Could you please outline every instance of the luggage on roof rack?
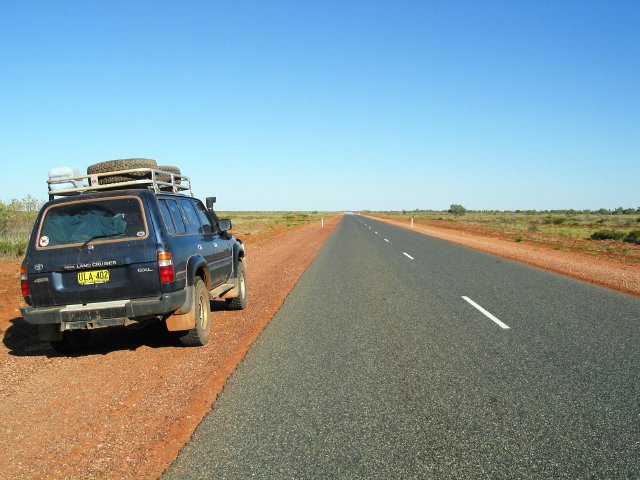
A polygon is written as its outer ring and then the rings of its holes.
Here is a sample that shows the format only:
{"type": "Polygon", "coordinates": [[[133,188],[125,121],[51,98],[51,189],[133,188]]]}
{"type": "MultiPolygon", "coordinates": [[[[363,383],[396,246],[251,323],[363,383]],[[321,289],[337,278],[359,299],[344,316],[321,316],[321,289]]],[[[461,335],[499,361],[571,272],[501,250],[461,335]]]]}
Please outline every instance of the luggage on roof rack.
{"type": "Polygon", "coordinates": [[[71,188],[78,188],[83,186],[83,182],[78,180],[72,180],[81,175],[80,170],[66,166],[58,167],[51,168],[48,172],[48,176],[49,180],[62,180],[59,182],[51,183],[49,186],[49,190],[59,190],[71,188]]]}
{"type": "Polygon", "coordinates": [[[55,177],[50,174],[47,181],[48,187],[49,199],[61,196],[75,195],[87,192],[136,188],[146,188],[154,190],[156,193],[165,192],[181,193],[189,196],[193,196],[191,189],[190,178],[179,173],[175,167],[167,167],[169,170],[162,170],[163,167],[149,168],[137,168],[82,175],[74,175],[79,171],[66,167],[55,169],[55,177]]]}

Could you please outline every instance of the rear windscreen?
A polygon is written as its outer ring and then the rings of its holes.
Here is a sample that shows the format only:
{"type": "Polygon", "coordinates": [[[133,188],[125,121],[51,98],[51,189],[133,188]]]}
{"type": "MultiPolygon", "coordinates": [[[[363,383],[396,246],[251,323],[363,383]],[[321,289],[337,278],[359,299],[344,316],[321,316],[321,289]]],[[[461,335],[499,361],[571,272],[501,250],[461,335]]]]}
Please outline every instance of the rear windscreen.
{"type": "Polygon", "coordinates": [[[37,243],[40,248],[84,243],[90,241],[108,241],[147,237],[147,232],[141,203],[137,197],[118,198],[83,201],[53,206],[45,213],[37,243]]]}

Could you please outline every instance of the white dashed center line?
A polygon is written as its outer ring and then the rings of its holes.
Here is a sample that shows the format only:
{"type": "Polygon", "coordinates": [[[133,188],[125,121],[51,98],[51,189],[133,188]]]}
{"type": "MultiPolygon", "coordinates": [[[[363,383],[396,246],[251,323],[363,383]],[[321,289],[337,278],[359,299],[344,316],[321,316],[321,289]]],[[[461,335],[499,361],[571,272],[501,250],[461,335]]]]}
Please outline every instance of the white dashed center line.
{"type": "Polygon", "coordinates": [[[488,318],[495,322],[499,326],[504,329],[510,329],[510,327],[501,321],[496,317],[475,302],[466,296],[462,296],[462,298],[482,313],[488,318]]]}
{"type": "Polygon", "coordinates": [[[389,240],[385,238],[384,241],[388,243],[389,243],[389,240]]]}
{"type": "Polygon", "coordinates": [[[407,253],[405,252],[402,253],[407,257],[412,260],[414,260],[414,257],[413,257],[407,253]]]}

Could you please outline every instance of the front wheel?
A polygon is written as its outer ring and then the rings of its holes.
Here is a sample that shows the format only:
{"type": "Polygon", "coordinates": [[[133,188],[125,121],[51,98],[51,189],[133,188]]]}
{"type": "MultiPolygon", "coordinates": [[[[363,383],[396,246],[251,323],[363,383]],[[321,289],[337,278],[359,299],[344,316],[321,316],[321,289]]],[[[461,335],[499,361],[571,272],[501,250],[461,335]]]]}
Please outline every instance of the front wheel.
{"type": "Polygon", "coordinates": [[[237,275],[236,279],[238,283],[238,287],[239,293],[238,297],[226,299],[227,308],[230,310],[241,310],[245,308],[247,304],[246,280],[246,276],[244,264],[245,263],[238,259],[237,275]]]}
{"type": "Polygon", "coordinates": [[[195,322],[195,328],[188,330],[186,334],[179,341],[186,346],[203,346],[208,343],[211,329],[211,317],[209,296],[205,285],[202,279],[198,277],[195,284],[194,308],[195,322]]]}

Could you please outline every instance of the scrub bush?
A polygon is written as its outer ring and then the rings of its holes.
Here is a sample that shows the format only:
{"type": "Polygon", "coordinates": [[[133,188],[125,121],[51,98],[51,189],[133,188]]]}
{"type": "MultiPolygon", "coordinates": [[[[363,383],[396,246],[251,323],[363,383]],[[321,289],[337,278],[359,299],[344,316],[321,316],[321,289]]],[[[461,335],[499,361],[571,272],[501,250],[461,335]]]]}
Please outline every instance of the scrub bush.
{"type": "Polygon", "coordinates": [[[633,230],[628,233],[623,240],[628,243],[632,243],[640,245],[640,230],[633,230]]]}
{"type": "Polygon", "coordinates": [[[620,240],[624,238],[626,234],[624,232],[613,230],[600,230],[591,234],[590,238],[596,240],[620,240]]]}

